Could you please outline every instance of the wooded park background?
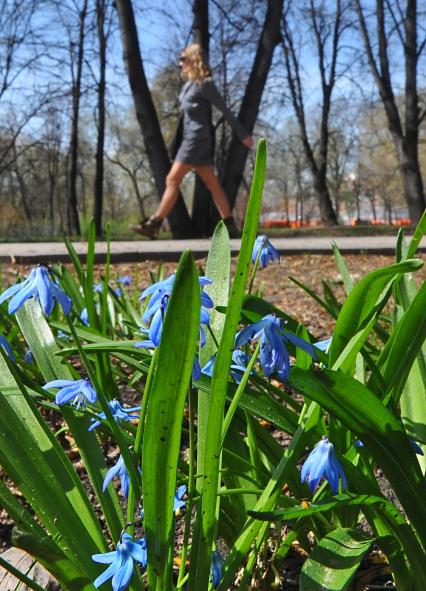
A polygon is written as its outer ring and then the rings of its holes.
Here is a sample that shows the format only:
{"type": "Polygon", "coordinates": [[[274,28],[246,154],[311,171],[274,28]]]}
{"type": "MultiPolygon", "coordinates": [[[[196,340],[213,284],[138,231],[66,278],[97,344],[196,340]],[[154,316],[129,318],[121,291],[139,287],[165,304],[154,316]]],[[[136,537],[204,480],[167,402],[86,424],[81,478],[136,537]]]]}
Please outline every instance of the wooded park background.
{"type": "MultiPolygon", "coordinates": [[[[180,50],[193,41],[200,42],[208,53],[216,85],[248,131],[268,141],[268,164],[263,216],[304,223],[317,221],[329,225],[364,219],[389,223],[408,217],[415,224],[425,208],[423,178],[426,168],[426,50],[426,5],[415,0],[168,0],[0,0],[0,240],[52,239],[63,233],[80,236],[90,218],[94,217],[99,238],[109,222],[114,237],[125,237],[129,223],[151,214],[161,193],[170,162],[167,150],[178,120],[177,98],[181,82],[176,64],[180,50]]],[[[217,170],[236,214],[242,218],[255,157],[232,134],[219,112],[214,112],[217,170]]],[[[202,184],[188,174],[178,204],[168,220],[174,237],[209,235],[218,217],[202,184]]]]}

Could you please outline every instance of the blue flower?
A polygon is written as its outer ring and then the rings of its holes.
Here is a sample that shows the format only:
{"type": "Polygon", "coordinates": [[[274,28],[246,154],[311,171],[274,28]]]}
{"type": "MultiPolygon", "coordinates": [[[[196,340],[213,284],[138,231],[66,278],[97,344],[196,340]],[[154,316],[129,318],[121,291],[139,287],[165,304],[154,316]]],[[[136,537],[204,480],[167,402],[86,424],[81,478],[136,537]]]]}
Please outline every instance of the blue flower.
{"type": "Polygon", "coordinates": [[[259,321],[242,329],[236,336],[235,345],[237,347],[241,346],[251,340],[260,339],[260,351],[259,360],[264,372],[267,377],[275,372],[282,381],[286,380],[290,371],[290,358],[286,346],[287,341],[300,348],[310,355],[314,360],[316,357],[314,347],[309,343],[290,332],[283,329],[281,320],[270,314],[265,316],[259,321]]]}
{"type": "Polygon", "coordinates": [[[86,326],[90,326],[88,315],[88,311],[87,308],[84,308],[81,313],[80,315],[80,319],[84,325],[85,324],[86,326]]]}
{"type": "Polygon", "coordinates": [[[56,335],[58,339],[66,340],[67,341],[71,340],[72,337],[68,334],[65,332],[61,330],[58,330],[57,335],[56,335]]]}
{"type": "Polygon", "coordinates": [[[117,282],[123,285],[127,286],[131,284],[132,282],[133,281],[131,276],[129,275],[123,275],[125,276],[120,276],[117,278],[117,282]]]}
{"type": "Polygon", "coordinates": [[[268,237],[266,235],[262,235],[257,237],[253,247],[252,258],[252,262],[254,265],[259,256],[259,261],[262,268],[266,267],[269,261],[273,262],[276,258],[279,263],[280,261],[280,256],[277,250],[269,241],[268,237]]]}
{"type": "Polygon", "coordinates": [[[121,489],[125,497],[128,498],[130,482],[129,474],[123,458],[121,454],[116,464],[108,470],[105,476],[103,484],[103,492],[105,492],[106,488],[113,478],[117,477],[120,478],[121,489]]]}
{"type": "Polygon", "coordinates": [[[120,541],[118,542],[116,551],[92,555],[92,559],[96,562],[110,565],[93,583],[97,589],[110,578],[112,578],[112,587],[113,591],[123,591],[128,587],[133,573],[134,561],[145,567],[147,563],[147,552],[145,539],[133,540],[131,535],[124,533],[120,541]]]}
{"type": "Polygon", "coordinates": [[[115,287],[113,290],[115,295],[118,297],[122,296],[123,292],[121,288],[119,287],[115,287]]]}
{"type": "Polygon", "coordinates": [[[23,358],[25,363],[30,364],[34,361],[34,357],[32,352],[31,349],[28,349],[25,353],[23,358]]]}
{"type": "Polygon", "coordinates": [[[315,347],[324,352],[327,353],[332,341],[332,337],[327,338],[327,339],[319,341],[315,343],[314,344],[315,347]]]}
{"type": "MultiPolygon", "coordinates": [[[[167,304],[167,300],[164,300],[164,296],[170,297],[173,287],[175,278],[175,274],[172,274],[166,279],[150,286],[144,290],[138,300],[142,300],[151,295],[147,308],[144,313],[142,318],[144,323],[147,323],[163,305],[164,309],[167,304]]],[[[212,308],[214,304],[210,297],[205,292],[201,291],[201,305],[207,308],[212,308]]],[[[202,288],[205,285],[211,284],[211,280],[205,277],[199,277],[199,283],[202,288]]]]}
{"type": "Polygon", "coordinates": [[[45,315],[49,316],[53,309],[56,299],[62,307],[65,314],[68,315],[71,309],[72,302],[70,298],[62,291],[58,285],[50,280],[48,269],[44,266],[38,266],[31,271],[29,276],[22,282],[9,287],[0,297],[0,304],[11,297],[8,307],[9,314],[15,313],[20,309],[24,302],[33,297],[40,302],[42,308],[45,315]]]}
{"type": "Polygon", "coordinates": [[[103,285],[102,283],[98,283],[93,285],[93,291],[96,293],[102,293],[103,291],[103,285]]]}
{"type": "MultiPolygon", "coordinates": [[[[118,400],[115,399],[107,403],[108,404],[115,422],[119,424],[121,420],[128,421],[136,420],[139,418],[139,414],[131,414],[141,410],[140,406],[128,408],[123,407],[118,400]]],[[[90,432],[102,424],[101,421],[94,418],[91,418],[92,423],[88,429],[90,432]]],[[[98,419],[106,420],[106,415],[103,411],[97,414],[98,419]]]]}
{"type": "Polygon", "coordinates": [[[413,439],[410,438],[409,441],[412,448],[415,452],[418,455],[424,456],[424,453],[422,449],[418,443],[413,439]]]}
{"type": "MultiPolygon", "coordinates": [[[[231,371],[230,372],[233,378],[237,383],[241,382],[242,375],[246,369],[246,364],[249,362],[250,358],[247,354],[240,350],[237,349],[232,352],[232,363],[230,367],[231,371]]],[[[212,356],[207,363],[201,370],[202,373],[211,377],[213,376],[213,370],[216,357],[212,356]]],[[[254,368],[251,372],[252,376],[256,374],[254,368]]]]}
{"type": "Polygon", "coordinates": [[[197,382],[200,377],[202,372],[198,357],[199,356],[195,355],[193,364],[192,373],[192,378],[193,382],[197,382]]]}
{"type": "Polygon", "coordinates": [[[323,477],[329,482],[334,494],[339,493],[339,481],[341,478],[343,491],[347,488],[347,480],[342,467],[335,454],[333,444],[329,442],[325,435],[309,455],[304,464],[301,471],[301,481],[303,484],[307,479],[312,495],[323,477]]]}
{"type": "Polygon", "coordinates": [[[10,345],[6,338],[4,336],[0,335],[0,345],[5,351],[11,361],[15,361],[14,355],[10,345]]]}
{"type": "Polygon", "coordinates": [[[217,588],[222,578],[223,565],[225,561],[217,550],[212,551],[211,573],[212,579],[212,584],[214,588],[217,588]]]}
{"type": "Polygon", "coordinates": [[[78,409],[86,407],[86,400],[93,405],[97,400],[97,394],[88,379],[72,380],[58,379],[46,383],[43,389],[47,390],[51,388],[57,388],[58,390],[55,400],[57,405],[63,405],[73,400],[72,404],[78,409]]]}
{"type": "Polygon", "coordinates": [[[185,493],[186,493],[187,487],[184,485],[179,486],[178,488],[174,498],[173,511],[176,515],[180,515],[180,510],[186,506],[185,502],[182,499],[185,493]]]}

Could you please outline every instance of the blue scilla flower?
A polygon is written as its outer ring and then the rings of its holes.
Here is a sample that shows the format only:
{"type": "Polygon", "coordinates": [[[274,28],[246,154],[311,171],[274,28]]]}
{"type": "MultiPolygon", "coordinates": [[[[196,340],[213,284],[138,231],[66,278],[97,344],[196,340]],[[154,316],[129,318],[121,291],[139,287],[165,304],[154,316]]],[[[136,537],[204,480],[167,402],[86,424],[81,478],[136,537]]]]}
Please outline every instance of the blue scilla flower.
{"type": "Polygon", "coordinates": [[[186,506],[186,504],[182,499],[187,489],[186,485],[182,485],[178,488],[174,498],[173,511],[176,515],[180,515],[180,510],[186,506]]]}
{"type": "Polygon", "coordinates": [[[98,283],[93,285],[93,291],[96,293],[102,293],[103,291],[103,285],[102,283],[98,283]]]}
{"type": "Polygon", "coordinates": [[[327,353],[332,341],[332,337],[327,338],[327,339],[319,341],[315,343],[314,344],[315,347],[324,352],[327,353]]]}
{"type": "Polygon", "coordinates": [[[115,287],[113,290],[115,295],[118,297],[122,296],[123,294],[123,290],[119,287],[115,287]]]}
{"type": "Polygon", "coordinates": [[[72,404],[79,410],[80,408],[84,409],[87,401],[92,404],[97,401],[97,394],[93,387],[88,379],[72,380],[59,379],[48,382],[44,385],[43,389],[47,390],[53,388],[58,389],[55,400],[57,405],[63,405],[73,400],[72,404]]]}
{"type": "MultiPolygon", "coordinates": [[[[232,363],[230,367],[232,377],[237,383],[241,383],[242,374],[245,372],[247,363],[249,362],[250,358],[247,354],[240,350],[237,349],[232,352],[232,363]]],[[[207,363],[201,370],[202,373],[211,377],[213,376],[214,365],[216,357],[212,356],[207,363]]],[[[251,373],[253,375],[255,375],[255,370],[253,369],[251,373]]]]}
{"type": "Polygon", "coordinates": [[[60,339],[67,341],[73,340],[70,334],[68,334],[61,330],[58,330],[57,334],[57,338],[60,339]]]}
{"type": "Polygon", "coordinates": [[[123,459],[122,455],[120,455],[117,463],[108,470],[105,476],[103,484],[103,492],[105,492],[106,488],[113,478],[118,477],[120,480],[121,485],[121,489],[125,497],[128,498],[130,482],[129,474],[123,459]]]}
{"type": "MultiPolygon", "coordinates": [[[[122,420],[127,421],[137,420],[139,417],[140,406],[128,408],[123,407],[118,400],[115,399],[107,403],[110,409],[115,422],[119,424],[122,420]]],[[[98,419],[93,418],[91,419],[92,423],[87,430],[91,431],[98,427],[102,424],[100,420],[106,420],[106,415],[103,411],[97,414],[98,419]]]]}
{"type": "Polygon", "coordinates": [[[33,353],[32,353],[31,349],[28,349],[25,353],[23,358],[25,363],[29,364],[33,363],[34,359],[33,353]]]}
{"type": "Polygon", "coordinates": [[[4,336],[0,335],[0,345],[5,351],[11,361],[15,361],[14,355],[10,345],[6,338],[4,336]]]}
{"type": "Polygon", "coordinates": [[[92,555],[92,559],[96,562],[110,565],[93,583],[96,588],[98,588],[109,579],[112,578],[112,587],[113,591],[123,591],[128,587],[133,573],[134,561],[145,567],[147,563],[147,552],[145,539],[134,540],[130,534],[124,533],[118,543],[115,551],[99,554],[92,555]]]}
{"type": "Polygon", "coordinates": [[[22,282],[9,287],[0,297],[0,304],[10,298],[8,309],[9,314],[16,313],[27,300],[33,297],[39,301],[45,315],[49,316],[53,309],[56,299],[62,307],[65,314],[68,315],[71,309],[72,301],[60,288],[57,284],[50,279],[48,269],[44,266],[38,266],[31,271],[29,276],[22,282]]]}
{"type": "Polygon", "coordinates": [[[321,440],[315,447],[308,457],[303,465],[301,472],[301,481],[303,484],[307,479],[312,495],[323,477],[329,482],[334,494],[337,494],[339,490],[339,480],[342,480],[342,488],[344,491],[347,487],[347,479],[342,467],[335,454],[333,445],[324,435],[321,440]]]}
{"type": "Polygon", "coordinates": [[[143,328],[139,329],[143,333],[147,333],[149,339],[135,343],[135,346],[139,348],[147,348],[152,349],[160,345],[160,343],[163,325],[163,321],[166,310],[169,297],[168,295],[164,295],[160,303],[158,308],[155,312],[152,318],[149,329],[143,328]]]}
{"type": "Polygon", "coordinates": [[[117,282],[123,285],[127,286],[131,284],[133,280],[131,276],[129,275],[122,275],[124,276],[120,276],[117,278],[117,282]]]}
{"type": "Polygon", "coordinates": [[[87,308],[84,308],[81,313],[80,316],[80,318],[81,322],[87,326],[90,326],[88,315],[88,311],[87,308]]]}
{"type": "Polygon", "coordinates": [[[424,456],[424,453],[422,449],[418,443],[413,439],[410,438],[409,441],[412,448],[415,452],[418,455],[424,456]]]}
{"type": "MultiPolygon", "coordinates": [[[[159,282],[155,283],[144,290],[138,300],[142,300],[151,295],[147,308],[144,313],[142,319],[147,324],[161,306],[163,301],[164,296],[170,297],[173,287],[175,278],[175,274],[172,274],[166,279],[159,282]]],[[[205,292],[201,291],[201,305],[208,309],[213,308],[214,304],[210,297],[205,292]]],[[[201,288],[205,285],[212,284],[211,280],[205,277],[199,277],[199,283],[201,288]]]]}
{"type": "Polygon", "coordinates": [[[239,347],[251,340],[255,340],[260,339],[260,349],[259,360],[266,377],[275,372],[282,381],[286,380],[290,371],[290,358],[286,346],[286,340],[300,348],[310,355],[314,360],[316,357],[314,347],[309,343],[290,332],[283,329],[282,321],[271,314],[265,316],[259,321],[242,329],[236,336],[235,342],[235,346],[239,347]]]}
{"type": "Polygon", "coordinates": [[[254,265],[259,256],[259,261],[262,268],[266,267],[269,261],[272,262],[276,259],[280,263],[280,256],[277,250],[270,242],[266,235],[261,235],[256,238],[253,249],[252,256],[252,262],[254,265]]]}
{"type": "Polygon", "coordinates": [[[223,565],[225,561],[217,550],[213,550],[212,555],[211,570],[212,584],[214,588],[217,588],[222,578],[223,565]]]}

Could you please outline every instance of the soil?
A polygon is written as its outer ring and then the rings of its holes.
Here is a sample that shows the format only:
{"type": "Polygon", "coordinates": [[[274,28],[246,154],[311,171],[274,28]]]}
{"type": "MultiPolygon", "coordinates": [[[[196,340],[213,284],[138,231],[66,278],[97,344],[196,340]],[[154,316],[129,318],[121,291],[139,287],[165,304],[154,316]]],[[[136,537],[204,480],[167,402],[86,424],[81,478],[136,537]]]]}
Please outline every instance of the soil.
{"type": "MultiPolygon", "coordinates": [[[[293,277],[307,286],[322,297],[324,281],[330,286],[339,301],[343,301],[344,295],[343,282],[331,255],[283,256],[280,264],[273,264],[258,272],[254,286],[253,293],[261,294],[265,299],[303,323],[320,340],[328,337],[333,333],[334,321],[324,309],[299,287],[288,278],[293,277]]],[[[142,263],[111,265],[111,285],[119,276],[128,275],[134,277],[131,287],[123,287],[131,293],[135,290],[141,291],[157,278],[159,270],[158,263],[146,261],[142,263]]],[[[375,551],[369,556],[359,574],[365,576],[363,584],[358,576],[359,584],[352,588],[357,591],[380,589],[391,589],[387,568],[379,551],[375,551]],[[366,576],[372,572],[374,577],[366,576]]],[[[388,256],[359,254],[345,256],[345,261],[354,281],[358,281],[367,273],[375,268],[385,266],[395,262],[393,257],[388,256]]],[[[281,578],[281,589],[298,590],[297,580],[305,556],[295,546],[286,558],[281,578]]],[[[30,267],[21,265],[3,265],[1,272],[1,284],[5,287],[16,282],[18,276],[27,276],[30,267]]],[[[0,509],[0,553],[9,546],[12,524],[6,513],[0,509]]],[[[176,269],[176,263],[164,263],[163,272],[165,278],[176,269]]],[[[116,449],[106,449],[109,462],[115,463],[116,449]]],[[[282,433],[277,432],[274,436],[285,445],[288,438],[282,433]]],[[[84,472],[77,452],[75,463],[78,472],[84,472]]],[[[415,275],[418,282],[424,280],[425,274],[423,269],[415,275]]],[[[125,401],[132,404],[132,392],[126,392],[125,401]]],[[[103,266],[96,266],[96,272],[100,277],[104,272],[103,266]]],[[[205,265],[204,259],[196,262],[202,269],[205,265]]],[[[267,587],[255,587],[263,590],[267,587]]]]}

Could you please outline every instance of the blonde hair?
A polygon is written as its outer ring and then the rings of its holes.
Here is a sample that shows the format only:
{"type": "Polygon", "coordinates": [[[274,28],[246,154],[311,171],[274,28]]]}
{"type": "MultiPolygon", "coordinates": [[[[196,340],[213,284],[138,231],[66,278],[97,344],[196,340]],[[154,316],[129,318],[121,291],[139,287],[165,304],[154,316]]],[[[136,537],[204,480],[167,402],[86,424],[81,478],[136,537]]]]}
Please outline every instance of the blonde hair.
{"type": "Polygon", "coordinates": [[[188,67],[185,73],[189,80],[201,82],[205,79],[212,79],[212,74],[208,64],[206,55],[203,49],[200,45],[195,43],[188,46],[183,50],[182,55],[185,56],[188,67]]]}

